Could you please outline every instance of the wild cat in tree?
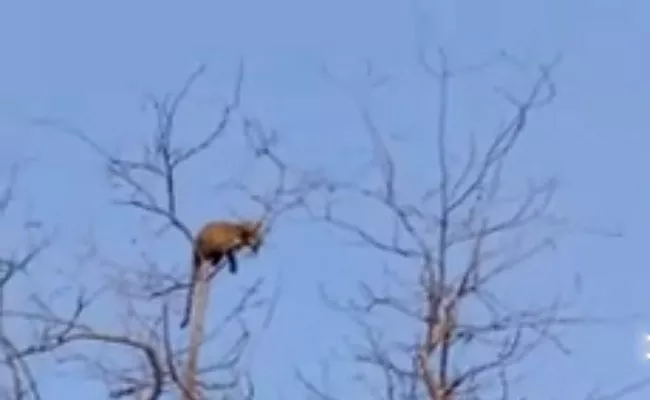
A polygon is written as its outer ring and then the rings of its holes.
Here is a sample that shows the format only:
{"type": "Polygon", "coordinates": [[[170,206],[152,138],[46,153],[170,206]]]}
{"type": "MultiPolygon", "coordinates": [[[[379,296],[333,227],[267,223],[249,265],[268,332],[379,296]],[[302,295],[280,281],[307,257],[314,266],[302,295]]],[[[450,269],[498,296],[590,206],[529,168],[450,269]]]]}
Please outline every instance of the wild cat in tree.
{"type": "Polygon", "coordinates": [[[263,241],[262,220],[256,221],[232,222],[228,221],[210,221],[203,226],[194,239],[192,251],[192,269],[184,316],[179,327],[185,328],[189,322],[197,277],[200,267],[206,263],[216,267],[225,256],[229,266],[229,272],[235,275],[238,271],[236,253],[247,247],[256,255],[263,241]]]}

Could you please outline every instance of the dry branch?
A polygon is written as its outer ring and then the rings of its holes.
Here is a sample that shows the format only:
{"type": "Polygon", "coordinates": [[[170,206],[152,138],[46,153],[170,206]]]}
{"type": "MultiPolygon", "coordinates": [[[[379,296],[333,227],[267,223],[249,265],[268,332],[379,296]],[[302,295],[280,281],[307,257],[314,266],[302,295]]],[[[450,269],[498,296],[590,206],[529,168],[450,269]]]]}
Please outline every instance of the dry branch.
{"type": "MultiPolygon", "coordinates": [[[[173,345],[169,309],[169,296],[178,289],[186,288],[188,284],[155,268],[149,270],[147,280],[157,282],[171,282],[171,286],[143,295],[143,287],[150,285],[136,275],[134,279],[122,277],[116,284],[116,294],[124,300],[129,310],[128,317],[147,338],[151,345],[145,349],[128,334],[113,333],[109,335],[95,330],[84,331],[84,336],[59,336],[64,343],[85,339],[110,340],[142,349],[147,355],[151,371],[150,378],[138,378],[133,370],[110,371],[104,364],[94,365],[109,379],[122,381],[119,385],[112,384],[112,397],[139,396],[148,393],[147,398],[158,398],[160,394],[174,387],[185,398],[195,400],[204,399],[204,392],[225,390],[239,384],[239,379],[224,381],[208,381],[202,378],[213,372],[228,371],[233,377],[250,334],[243,322],[243,316],[254,307],[246,303],[245,296],[234,311],[225,320],[220,330],[231,324],[241,331],[234,339],[233,348],[225,348],[224,358],[205,367],[199,367],[199,356],[207,340],[205,329],[205,312],[208,301],[208,280],[218,272],[219,267],[209,274],[206,268],[197,284],[194,314],[187,349],[175,349],[173,345]],[[151,303],[152,296],[158,298],[161,304],[157,313],[152,316],[146,315],[145,304],[136,305],[135,301],[151,303]],[[135,287],[135,293],[127,293],[129,287],[135,287]],[[183,373],[178,371],[184,359],[183,373]]],[[[90,135],[59,120],[44,118],[34,121],[41,126],[45,126],[70,135],[88,145],[90,149],[104,160],[109,176],[121,194],[113,203],[119,206],[129,207],[145,215],[153,216],[162,222],[161,233],[170,228],[185,238],[188,244],[192,243],[193,233],[184,221],[177,206],[180,194],[177,188],[178,170],[209,150],[233,123],[241,103],[241,92],[244,76],[244,64],[239,63],[232,99],[223,109],[219,120],[211,130],[196,142],[183,147],[175,143],[175,127],[184,103],[207,70],[205,66],[200,66],[186,80],[177,92],[160,98],[152,95],[147,95],[147,103],[154,114],[155,126],[149,146],[145,146],[142,159],[129,159],[115,155],[91,139],[90,135]],[[151,189],[151,178],[161,184],[164,189],[161,196],[151,189]]],[[[70,320],[70,331],[80,330],[81,325],[70,320]]],[[[110,259],[103,262],[124,268],[130,268],[110,259]]]]}
{"type": "MultiPolygon", "coordinates": [[[[451,168],[448,158],[452,150],[448,138],[449,95],[454,80],[464,73],[487,67],[453,70],[444,51],[439,50],[439,67],[433,67],[424,54],[420,53],[420,66],[438,84],[436,138],[437,186],[417,188],[424,194],[421,206],[410,205],[397,189],[397,164],[368,108],[357,102],[359,113],[371,142],[381,183],[375,188],[331,180],[325,182],[325,206],[320,210],[309,207],[313,217],[359,239],[369,248],[391,255],[412,267],[413,281],[399,284],[399,293],[386,289],[381,292],[361,282],[361,301],[351,301],[346,305],[328,297],[328,303],[351,318],[360,327],[367,346],[366,351],[352,350],[356,361],[377,372],[376,379],[385,383],[381,398],[448,400],[488,398],[487,392],[497,384],[503,399],[509,394],[508,371],[543,343],[551,343],[564,352],[569,351],[554,332],[557,327],[587,322],[563,316],[567,304],[553,303],[547,308],[517,310],[507,307],[491,290],[493,282],[553,245],[553,236],[536,235],[540,240],[527,241],[527,232],[548,228],[551,200],[555,191],[555,181],[532,183],[520,202],[512,207],[505,200],[505,188],[502,173],[506,160],[519,141],[533,112],[550,104],[556,93],[551,73],[558,60],[536,67],[536,76],[527,94],[519,98],[500,89],[497,94],[513,107],[512,116],[503,128],[494,133],[489,143],[482,149],[471,139],[465,163],[457,171],[451,168]],[[342,217],[337,210],[345,196],[380,205],[392,216],[395,229],[391,237],[342,217]],[[421,332],[414,339],[392,347],[386,343],[380,328],[369,322],[381,317],[406,321],[421,332]],[[491,355],[465,363],[460,355],[477,352],[491,355]],[[470,321],[466,315],[478,313],[486,322],[470,321]],[[458,252],[466,255],[465,266],[459,265],[458,252]],[[502,209],[510,207],[512,211],[504,216],[502,209]]],[[[511,55],[503,53],[489,62],[490,67],[498,62],[522,68],[511,55]]],[[[301,377],[306,390],[320,398],[327,398],[330,394],[318,390],[314,384],[301,377]]],[[[387,287],[397,286],[392,276],[387,287]]]]}

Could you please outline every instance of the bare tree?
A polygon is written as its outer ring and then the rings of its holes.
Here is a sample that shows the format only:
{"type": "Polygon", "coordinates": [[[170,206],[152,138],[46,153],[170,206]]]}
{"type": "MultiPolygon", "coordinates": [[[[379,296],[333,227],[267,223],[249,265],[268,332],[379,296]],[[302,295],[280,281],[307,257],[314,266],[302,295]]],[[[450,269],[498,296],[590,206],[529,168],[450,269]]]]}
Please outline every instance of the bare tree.
{"type": "MultiPolygon", "coordinates": [[[[477,66],[452,68],[445,52],[440,48],[435,65],[423,51],[418,64],[437,87],[436,103],[435,150],[428,163],[436,175],[422,171],[420,185],[406,194],[403,189],[414,182],[400,182],[400,167],[384,134],[369,108],[361,101],[356,102],[372,147],[376,178],[363,183],[326,180],[325,201],[308,207],[314,218],[360,241],[364,247],[387,255],[381,284],[372,279],[359,283],[360,296],[347,302],[340,302],[324,290],[324,298],[330,306],[350,317],[360,329],[362,339],[349,344],[359,372],[356,376],[373,398],[411,400],[508,399],[516,394],[513,369],[541,345],[550,343],[562,353],[570,352],[558,333],[562,326],[587,323],[587,318],[578,318],[570,314],[570,301],[552,297],[545,306],[532,306],[524,298],[513,298],[509,287],[518,287],[526,277],[516,273],[543,252],[553,248],[559,236],[569,228],[565,220],[553,215],[551,206],[556,187],[555,180],[529,181],[523,192],[513,193],[514,185],[507,183],[507,162],[523,135],[534,113],[550,104],[557,94],[551,74],[560,58],[546,64],[530,66],[505,53],[477,66]],[[456,156],[460,135],[450,130],[450,91],[459,77],[499,66],[533,78],[525,92],[517,95],[503,89],[496,90],[497,100],[511,106],[509,118],[489,136],[472,136],[461,164],[456,156]],[[371,222],[356,222],[345,202],[357,207],[376,210],[378,217],[371,222]]],[[[300,372],[298,376],[308,393],[321,400],[347,398],[324,389],[300,372]]],[[[369,64],[368,79],[372,87],[387,79],[375,77],[369,64]]]]}
{"type": "MultiPolygon", "coordinates": [[[[122,157],[95,141],[92,136],[64,121],[50,118],[40,118],[34,122],[42,127],[64,133],[84,143],[101,159],[117,197],[112,203],[118,207],[130,209],[157,225],[152,232],[128,232],[136,246],[147,239],[164,241],[166,232],[175,232],[186,244],[177,246],[183,260],[180,277],[171,270],[169,261],[160,256],[151,256],[143,248],[137,261],[102,254],[99,244],[93,243],[93,255],[84,262],[96,264],[98,270],[106,271],[99,288],[93,289],[90,283],[78,288],[72,311],[65,313],[54,310],[41,293],[33,295],[34,308],[6,311],[5,315],[31,325],[40,334],[38,344],[15,348],[13,359],[27,362],[35,357],[48,355],[83,364],[85,372],[105,383],[111,398],[157,399],[166,393],[179,394],[185,399],[254,397],[254,389],[241,359],[253,333],[250,323],[252,315],[260,316],[262,324],[268,324],[279,292],[277,287],[267,294],[265,279],[257,279],[244,289],[239,300],[219,301],[221,320],[206,333],[206,312],[209,296],[209,281],[222,269],[202,267],[197,282],[188,282],[193,234],[179,204],[190,197],[183,192],[182,170],[202,157],[210,160],[210,168],[227,170],[230,165],[219,165],[219,157],[215,157],[215,145],[229,130],[241,132],[239,136],[253,168],[259,165],[267,174],[275,172],[277,179],[262,188],[246,184],[236,174],[222,182],[212,181],[210,175],[200,180],[217,188],[221,197],[230,192],[233,204],[246,202],[257,209],[255,217],[264,219],[267,235],[281,214],[300,204],[311,184],[290,173],[275,152],[276,135],[255,118],[244,116],[240,112],[244,65],[240,62],[232,96],[223,108],[216,124],[198,141],[190,143],[176,132],[182,106],[207,68],[202,66],[192,73],[176,93],[164,97],[147,96],[147,103],[153,111],[155,126],[142,151],[143,157],[122,157]],[[175,296],[196,283],[194,308],[187,341],[184,345],[171,318],[177,308],[175,300],[185,301],[185,296],[175,296]],[[99,308],[109,303],[115,311],[117,320],[107,325],[106,318],[92,318],[99,308]],[[200,353],[218,337],[220,354],[211,349],[210,363],[200,363],[200,353]],[[107,352],[108,347],[121,350],[107,352]]],[[[211,219],[210,213],[224,210],[206,210],[205,220],[211,219]]],[[[8,363],[17,372],[21,365],[8,363]]],[[[235,206],[236,212],[247,211],[235,206]]]]}
{"type": "MultiPolygon", "coordinates": [[[[36,220],[28,220],[24,222],[24,228],[28,235],[25,249],[11,249],[7,246],[14,245],[8,237],[19,238],[17,227],[6,223],[6,217],[16,199],[15,192],[19,170],[19,164],[14,164],[10,170],[0,192],[0,219],[5,219],[1,233],[5,239],[1,249],[3,253],[0,257],[0,352],[2,359],[1,365],[3,370],[0,374],[3,383],[0,387],[0,394],[1,398],[16,400],[29,398],[40,399],[41,395],[38,382],[38,375],[31,366],[21,356],[25,342],[20,332],[20,328],[8,323],[5,317],[7,310],[17,305],[21,300],[17,294],[24,283],[25,278],[29,276],[32,269],[38,268],[38,260],[43,252],[52,243],[53,235],[42,231],[40,222],[36,220]]],[[[36,339],[27,346],[40,346],[44,343],[36,339]]]]}
{"type": "MultiPolygon", "coordinates": [[[[316,180],[288,165],[285,156],[278,152],[278,133],[242,110],[243,64],[239,65],[233,91],[214,125],[197,140],[187,138],[178,127],[184,106],[206,70],[203,66],[194,71],[175,94],[146,97],[154,119],[154,131],[145,137],[146,145],[128,151],[142,156],[123,156],[96,141],[91,134],[57,119],[38,119],[39,125],[62,132],[84,143],[101,161],[111,183],[117,209],[142,221],[142,231],[129,231],[136,257],[104,250],[90,239],[82,264],[98,271],[98,282],[65,283],[62,288],[52,286],[50,292],[28,292],[24,299],[5,296],[52,240],[43,233],[23,251],[7,257],[0,253],[0,345],[4,375],[0,395],[11,400],[47,398],[39,389],[37,369],[48,359],[58,372],[70,365],[81,365],[81,372],[105,385],[110,398],[254,399],[256,390],[243,361],[248,343],[256,332],[253,321],[269,324],[279,292],[266,293],[267,280],[257,278],[234,299],[215,291],[220,309],[207,312],[214,277],[226,278],[221,266],[201,266],[196,283],[188,281],[193,230],[187,210],[194,207],[186,185],[203,171],[184,172],[201,160],[213,170],[225,171],[223,180],[200,178],[200,185],[215,185],[223,209],[229,206],[264,220],[268,235],[281,215],[296,208],[308,211],[313,219],[361,241],[364,249],[387,256],[380,283],[370,278],[359,282],[359,296],[345,303],[323,291],[328,305],[350,317],[362,333],[349,346],[358,372],[354,378],[375,398],[391,400],[439,400],[528,398],[517,391],[516,367],[543,345],[550,344],[563,354],[571,351],[558,334],[561,327],[590,322],[572,315],[568,299],[552,298],[540,307],[506,290],[523,284],[530,261],[550,249],[570,226],[551,212],[556,180],[529,181],[521,192],[509,183],[509,161],[535,113],[552,103],[556,94],[552,73],[558,61],[531,67],[505,53],[477,66],[453,68],[441,49],[436,66],[422,52],[419,65],[438,87],[434,154],[427,163],[435,173],[424,172],[415,193],[405,193],[398,160],[371,109],[358,100],[359,113],[372,147],[374,176],[367,182],[343,181],[320,176],[316,180]],[[508,107],[508,119],[489,134],[470,138],[459,166],[455,156],[459,141],[450,128],[450,94],[457,78],[499,65],[531,79],[521,94],[498,88],[495,101],[508,107]],[[231,132],[237,132],[251,167],[265,171],[262,187],[250,183],[221,163],[217,144],[231,132]],[[183,336],[173,321],[188,285],[197,285],[188,337],[183,336]],[[147,246],[174,246],[180,255],[180,272],[166,255],[148,251],[147,246]],[[358,222],[348,206],[380,210],[373,222],[358,222]]],[[[301,373],[297,376],[310,397],[325,400],[352,397],[331,392],[301,373]]],[[[14,179],[10,176],[8,188],[0,193],[0,217],[10,204],[14,179]]],[[[591,397],[599,400],[613,399],[639,387],[637,383],[607,397],[591,397]]],[[[368,67],[373,88],[386,83],[385,77],[376,78],[368,67]]],[[[211,218],[211,209],[200,220],[211,218]]]]}

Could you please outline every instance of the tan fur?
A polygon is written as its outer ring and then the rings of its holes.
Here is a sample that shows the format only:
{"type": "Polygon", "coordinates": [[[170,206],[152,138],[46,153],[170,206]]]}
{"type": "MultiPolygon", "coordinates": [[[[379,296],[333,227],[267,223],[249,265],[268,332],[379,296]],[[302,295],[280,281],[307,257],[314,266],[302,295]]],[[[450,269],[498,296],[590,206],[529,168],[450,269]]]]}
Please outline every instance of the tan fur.
{"type": "Polygon", "coordinates": [[[186,305],[185,315],[180,325],[183,329],[189,321],[194,293],[194,288],[200,267],[206,262],[215,267],[225,256],[229,264],[229,271],[233,274],[237,274],[238,268],[235,254],[244,248],[249,247],[253,253],[257,253],[262,243],[262,221],[253,222],[249,221],[240,222],[218,221],[212,221],[205,224],[200,230],[194,240],[192,252],[192,267],[190,283],[186,305]]]}

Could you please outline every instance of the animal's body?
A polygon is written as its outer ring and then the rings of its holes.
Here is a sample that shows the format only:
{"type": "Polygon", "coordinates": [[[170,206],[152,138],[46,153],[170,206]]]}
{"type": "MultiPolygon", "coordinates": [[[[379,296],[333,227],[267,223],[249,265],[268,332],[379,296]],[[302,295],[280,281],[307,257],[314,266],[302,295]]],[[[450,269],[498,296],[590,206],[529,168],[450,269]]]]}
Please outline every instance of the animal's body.
{"type": "Polygon", "coordinates": [[[255,222],[244,222],[212,221],[205,224],[195,237],[192,252],[192,270],[186,305],[185,315],[180,325],[183,329],[189,321],[198,273],[201,266],[207,263],[213,266],[217,266],[221,260],[225,257],[229,265],[229,270],[233,275],[238,272],[236,253],[248,246],[256,255],[262,243],[261,221],[255,222]]]}

